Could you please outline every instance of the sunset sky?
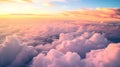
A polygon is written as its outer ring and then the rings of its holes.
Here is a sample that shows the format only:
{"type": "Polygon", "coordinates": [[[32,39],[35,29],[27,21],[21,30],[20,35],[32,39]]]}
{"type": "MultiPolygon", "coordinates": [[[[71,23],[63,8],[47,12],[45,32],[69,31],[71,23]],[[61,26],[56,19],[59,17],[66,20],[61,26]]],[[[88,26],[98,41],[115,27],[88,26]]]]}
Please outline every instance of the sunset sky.
{"type": "Polygon", "coordinates": [[[48,13],[47,14],[49,13],[65,11],[72,10],[85,9],[89,9],[104,8],[118,8],[120,7],[119,2],[120,4],[120,0],[104,0],[106,1],[102,0],[0,0],[0,14],[7,14],[20,13],[25,14],[23,13],[28,14],[39,14],[43,13],[41,14],[46,13],[44,14],[48,13]]]}
{"type": "Polygon", "coordinates": [[[120,0],[0,0],[0,67],[120,67],[120,0]]]}
{"type": "Polygon", "coordinates": [[[28,17],[43,18],[46,20],[46,18],[52,20],[50,19],[56,20],[54,19],[67,20],[79,20],[96,21],[120,21],[119,18],[120,20],[120,8],[119,10],[120,4],[119,6],[120,0],[115,0],[117,1],[111,0],[105,0],[107,1],[101,0],[0,0],[0,18],[6,17],[13,18],[23,18],[27,17],[28,19],[28,17]]]}

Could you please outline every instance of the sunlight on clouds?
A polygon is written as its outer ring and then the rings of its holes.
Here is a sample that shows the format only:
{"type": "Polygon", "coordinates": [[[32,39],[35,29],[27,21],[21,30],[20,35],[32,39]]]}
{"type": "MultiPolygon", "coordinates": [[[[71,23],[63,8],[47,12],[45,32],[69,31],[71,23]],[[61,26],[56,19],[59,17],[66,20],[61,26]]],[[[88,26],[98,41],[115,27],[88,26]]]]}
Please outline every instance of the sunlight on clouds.
{"type": "Polygon", "coordinates": [[[56,6],[56,4],[55,2],[66,2],[66,0],[34,0],[31,2],[35,3],[39,3],[43,5],[41,6],[52,7],[56,6]]]}
{"type": "Polygon", "coordinates": [[[33,1],[31,0],[13,0],[16,2],[24,2],[22,3],[26,2],[31,3],[33,1]]]}
{"type": "Polygon", "coordinates": [[[23,13],[24,15],[24,13],[31,14],[38,14],[45,13],[49,13],[59,10],[55,8],[57,8],[56,5],[57,5],[56,2],[66,2],[66,0],[0,0],[0,7],[1,11],[0,9],[0,14],[6,14],[17,13],[21,13],[19,14],[23,13]],[[56,7],[52,9],[51,7],[56,7]],[[48,8],[50,9],[47,9],[48,8]]]}
{"type": "Polygon", "coordinates": [[[10,0],[0,0],[0,2],[8,2],[12,0],[10,0]]]}
{"type": "Polygon", "coordinates": [[[1,11],[0,9],[0,14],[7,14],[20,13],[24,13],[22,14],[27,13],[29,14],[30,13],[38,12],[35,10],[38,10],[29,4],[24,5],[26,4],[13,3],[9,3],[7,4],[2,4],[0,7],[1,11]],[[16,7],[16,5],[17,5],[17,6],[16,7]],[[22,8],[21,9],[21,7],[22,7],[22,8]]]}
{"type": "Polygon", "coordinates": [[[58,19],[69,20],[80,20],[95,21],[120,21],[119,18],[120,20],[120,9],[114,8],[104,8],[88,9],[79,9],[71,10],[67,11],[67,8],[62,8],[63,4],[62,5],[56,4],[59,3],[65,3],[69,1],[67,0],[0,0],[0,14],[35,14],[39,15],[43,14],[41,15],[52,14],[48,16],[50,17],[47,16],[47,18],[54,19],[54,18],[58,19]],[[56,14],[57,13],[59,14],[56,14]]]}
{"type": "Polygon", "coordinates": [[[66,2],[66,0],[31,0],[34,2],[66,2]]]}
{"type": "Polygon", "coordinates": [[[120,11],[120,10],[116,8],[97,8],[95,9],[84,9],[69,11],[63,11],[65,12],[61,13],[61,16],[64,16],[69,18],[70,20],[70,18],[78,20],[84,20],[97,21],[111,21],[115,20],[116,21],[120,21],[119,18],[120,20],[120,13],[119,15],[120,11]]]}
{"type": "Polygon", "coordinates": [[[44,3],[41,5],[48,7],[54,7],[56,5],[52,3],[44,3]]]}
{"type": "Polygon", "coordinates": [[[27,2],[40,3],[47,3],[50,2],[48,3],[59,2],[66,2],[66,0],[0,0],[0,2],[27,2]]]}
{"type": "Polygon", "coordinates": [[[32,2],[32,0],[0,0],[0,2],[32,2]]]}

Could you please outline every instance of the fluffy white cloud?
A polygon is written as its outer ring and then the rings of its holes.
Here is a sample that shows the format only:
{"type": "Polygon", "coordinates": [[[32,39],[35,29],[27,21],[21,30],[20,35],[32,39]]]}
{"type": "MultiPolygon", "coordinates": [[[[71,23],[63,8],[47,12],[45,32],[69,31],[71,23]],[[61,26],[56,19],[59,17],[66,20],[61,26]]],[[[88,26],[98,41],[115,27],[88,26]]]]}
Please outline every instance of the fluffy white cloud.
{"type": "Polygon", "coordinates": [[[48,44],[44,46],[42,45],[40,45],[36,46],[36,50],[37,49],[40,51],[48,51],[53,48],[57,50],[63,52],[61,53],[66,53],[70,51],[72,52],[76,52],[81,55],[82,58],[84,58],[86,53],[90,51],[91,50],[99,49],[103,48],[107,46],[109,42],[104,36],[105,35],[103,35],[99,33],[89,32],[85,32],[84,28],[81,28],[79,29],[75,32],[76,31],[68,33],[64,34],[66,33],[62,33],[59,35],[59,39],[52,42],[52,44],[48,44]]]}
{"type": "Polygon", "coordinates": [[[64,40],[59,44],[56,46],[56,49],[64,53],[68,52],[69,51],[76,52],[79,53],[82,57],[86,56],[84,55],[91,50],[98,49],[106,47],[109,42],[107,40],[104,36],[98,33],[93,33],[95,34],[91,35],[92,34],[87,32],[83,34],[82,35],[71,40],[64,40]],[[90,35],[87,35],[88,34],[90,35]]]}
{"type": "Polygon", "coordinates": [[[116,44],[109,44],[105,49],[91,50],[91,52],[87,53],[87,55],[85,59],[80,59],[80,55],[78,55],[78,54],[74,52],[72,53],[73,52],[68,52],[64,54],[65,53],[61,53],[61,52],[54,49],[52,49],[46,54],[41,53],[36,57],[33,59],[33,63],[32,63],[31,67],[99,67],[97,66],[102,67],[118,67],[120,66],[119,61],[120,63],[120,57],[119,59],[120,53],[120,43],[116,44]]]}
{"type": "Polygon", "coordinates": [[[85,59],[81,62],[86,63],[84,64],[90,67],[98,67],[96,66],[103,67],[119,67],[120,66],[119,61],[120,63],[120,57],[119,59],[120,53],[120,43],[116,44],[114,43],[112,43],[108,45],[109,46],[104,49],[94,50],[93,50],[87,54],[86,59],[85,59]]]}
{"type": "MultiPolygon", "coordinates": [[[[105,67],[119,67],[120,53],[119,42],[118,44],[114,43],[108,44],[110,43],[105,36],[106,35],[110,35],[105,33],[107,32],[108,33],[109,32],[113,34],[116,33],[118,34],[119,29],[119,25],[117,24],[116,23],[117,26],[110,24],[89,24],[77,25],[72,22],[66,23],[64,21],[60,23],[58,22],[51,22],[51,26],[48,22],[35,23],[31,23],[31,22],[23,24],[13,23],[9,24],[3,23],[5,25],[0,25],[0,37],[2,41],[0,41],[0,67],[24,67],[98,67],[96,66],[105,67]],[[16,36],[10,36],[8,35],[13,35],[16,34],[16,36]],[[5,41],[4,41],[4,37],[6,37],[5,41]],[[104,28],[104,31],[101,31],[103,30],[104,28]],[[2,43],[3,40],[4,42],[2,43]]],[[[114,34],[118,37],[120,37],[116,35],[117,34],[114,34]]]]}
{"type": "Polygon", "coordinates": [[[51,49],[47,54],[47,55],[40,53],[37,57],[33,58],[33,62],[31,66],[32,67],[79,67],[80,58],[78,54],[76,53],[68,52],[65,54],[62,53],[54,49],[51,49]]]}

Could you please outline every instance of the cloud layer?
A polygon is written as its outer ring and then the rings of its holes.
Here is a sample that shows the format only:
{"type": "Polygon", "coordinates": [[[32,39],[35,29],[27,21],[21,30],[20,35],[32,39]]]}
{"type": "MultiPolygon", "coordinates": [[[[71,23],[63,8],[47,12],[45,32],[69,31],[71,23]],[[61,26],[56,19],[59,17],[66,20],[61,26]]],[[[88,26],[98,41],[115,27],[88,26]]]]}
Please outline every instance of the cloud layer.
{"type": "Polygon", "coordinates": [[[13,22],[10,23],[12,24],[6,24],[5,19],[3,24],[1,21],[0,30],[1,33],[0,38],[1,38],[0,43],[0,67],[98,67],[96,66],[105,67],[118,67],[120,66],[119,61],[120,63],[120,57],[119,59],[120,53],[120,43],[111,43],[115,40],[117,40],[116,37],[119,37],[119,30],[120,24],[118,23],[113,22],[105,23],[92,23],[80,24],[82,23],[77,24],[73,21],[51,21],[51,23],[50,25],[50,21],[41,21],[41,23],[37,21],[31,22],[25,21],[25,23],[23,24],[18,24],[17,20],[13,22]],[[116,39],[112,40],[114,37],[116,39]],[[111,40],[109,38],[111,37],[111,40]]]}
{"type": "Polygon", "coordinates": [[[92,50],[91,52],[87,53],[87,55],[85,59],[81,59],[79,55],[76,53],[72,52],[68,52],[64,54],[56,50],[52,49],[47,53],[47,55],[41,53],[36,57],[33,59],[33,63],[32,63],[31,67],[67,67],[65,66],[72,67],[99,67],[97,66],[102,67],[118,67],[120,66],[119,62],[120,60],[119,55],[120,57],[120,45],[119,43],[117,44],[109,44],[109,46],[104,49],[92,50]],[[111,51],[111,50],[114,50],[112,54],[111,51]]]}

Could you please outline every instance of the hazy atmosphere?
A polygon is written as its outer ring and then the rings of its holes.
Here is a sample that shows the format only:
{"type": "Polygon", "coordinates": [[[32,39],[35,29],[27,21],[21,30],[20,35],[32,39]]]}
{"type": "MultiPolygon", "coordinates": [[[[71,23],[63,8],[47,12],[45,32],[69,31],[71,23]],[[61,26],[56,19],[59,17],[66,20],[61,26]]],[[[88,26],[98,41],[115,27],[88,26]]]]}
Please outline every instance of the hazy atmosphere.
{"type": "Polygon", "coordinates": [[[120,1],[118,0],[115,1],[113,0],[63,0],[0,0],[0,67],[120,67],[120,13],[120,4],[119,6],[120,1]]]}

